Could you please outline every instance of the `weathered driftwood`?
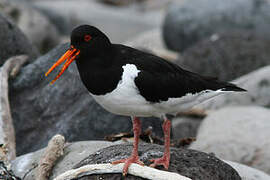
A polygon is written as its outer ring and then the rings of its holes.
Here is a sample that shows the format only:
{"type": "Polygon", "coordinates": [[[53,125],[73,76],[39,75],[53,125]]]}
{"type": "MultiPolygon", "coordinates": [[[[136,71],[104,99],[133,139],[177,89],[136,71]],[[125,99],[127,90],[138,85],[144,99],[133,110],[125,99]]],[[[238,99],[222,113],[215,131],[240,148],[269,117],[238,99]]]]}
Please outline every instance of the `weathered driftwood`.
{"type": "Polygon", "coordinates": [[[63,153],[65,142],[65,138],[61,135],[55,135],[49,142],[47,147],[41,159],[40,160],[37,171],[36,172],[36,180],[48,180],[52,169],[59,157],[60,157],[64,154],[63,153]]]}
{"type": "MultiPolygon", "coordinates": [[[[98,164],[86,165],[79,168],[70,170],[56,177],[54,180],[69,180],[87,175],[96,174],[117,173],[122,173],[122,168],[123,170],[124,163],[122,163],[115,165],[109,163],[107,164],[98,164]]],[[[192,180],[189,178],[176,173],[155,169],[147,166],[143,166],[136,164],[131,164],[128,170],[128,174],[144,178],[158,180],[192,180]]]]}
{"type": "Polygon", "coordinates": [[[5,154],[0,154],[0,160],[7,161],[9,161],[15,159],[16,155],[15,133],[13,125],[13,123],[10,110],[10,106],[8,96],[8,81],[9,77],[14,77],[18,73],[21,66],[27,61],[28,57],[29,56],[23,55],[19,55],[21,56],[15,56],[8,59],[5,63],[0,69],[0,144],[3,144],[4,148],[6,149],[5,154]]]}

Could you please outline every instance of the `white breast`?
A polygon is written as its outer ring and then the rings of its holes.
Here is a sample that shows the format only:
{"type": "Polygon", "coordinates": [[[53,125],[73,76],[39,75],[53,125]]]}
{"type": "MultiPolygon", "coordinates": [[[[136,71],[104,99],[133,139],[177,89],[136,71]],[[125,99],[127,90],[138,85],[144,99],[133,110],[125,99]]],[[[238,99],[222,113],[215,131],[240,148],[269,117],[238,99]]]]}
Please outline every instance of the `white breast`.
{"type": "Polygon", "coordinates": [[[123,72],[121,82],[120,80],[116,88],[116,89],[111,92],[104,95],[98,95],[98,96],[91,94],[97,102],[107,110],[113,113],[122,115],[135,116],[152,116],[154,110],[155,112],[155,108],[141,96],[140,95],[138,90],[135,84],[134,80],[138,75],[139,71],[140,72],[135,65],[131,64],[126,64],[123,68],[123,72]]]}

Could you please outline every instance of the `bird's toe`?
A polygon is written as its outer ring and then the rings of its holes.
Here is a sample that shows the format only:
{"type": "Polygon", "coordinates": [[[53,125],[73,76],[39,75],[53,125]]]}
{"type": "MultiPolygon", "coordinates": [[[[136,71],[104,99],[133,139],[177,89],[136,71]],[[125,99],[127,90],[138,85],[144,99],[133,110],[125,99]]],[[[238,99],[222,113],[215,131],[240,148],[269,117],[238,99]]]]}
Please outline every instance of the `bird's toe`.
{"type": "Polygon", "coordinates": [[[115,164],[124,163],[123,172],[122,172],[124,176],[128,173],[128,169],[131,164],[134,163],[138,164],[142,166],[144,166],[144,163],[143,162],[139,160],[139,156],[130,156],[129,158],[118,160],[112,162],[112,164],[115,164]]]}
{"type": "Polygon", "coordinates": [[[170,168],[169,167],[169,160],[170,159],[166,158],[166,156],[163,156],[163,157],[156,159],[152,159],[149,161],[153,162],[150,166],[150,167],[154,167],[153,168],[159,165],[161,165],[166,169],[170,168]]]}

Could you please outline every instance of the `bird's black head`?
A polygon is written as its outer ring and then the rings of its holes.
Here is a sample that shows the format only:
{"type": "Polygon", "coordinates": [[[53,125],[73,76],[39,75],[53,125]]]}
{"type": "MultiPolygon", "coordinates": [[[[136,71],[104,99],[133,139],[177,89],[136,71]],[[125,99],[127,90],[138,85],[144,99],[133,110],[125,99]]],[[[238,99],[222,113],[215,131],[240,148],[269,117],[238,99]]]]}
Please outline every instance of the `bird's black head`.
{"type": "Polygon", "coordinates": [[[88,25],[82,25],[77,27],[72,31],[71,36],[71,46],[72,46],[76,49],[80,50],[82,54],[83,53],[88,53],[92,56],[97,53],[99,53],[103,51],[109,46],[111,45],[110,41],[106,35],[98,29],[96,27],[88,25]]]}
{"type": "Polygon", "coordinates": [[[78,61],[77,63],[80,61],[90,60],[90,59],[100,55],[102,56],[103,55],[110,50],[111,45],[110,41],[106,35],[98,29],[95,27],[88,25],[82,25],[77,27],[72,31],[71,38],[71,46],[63,56],[51,67],[45,75],[47,76],[52,70],[66,60],[66,61],[61,70],[57,76],[51,83],[52,83],[58,79],[68,67],[74,60],[78,61]]]}

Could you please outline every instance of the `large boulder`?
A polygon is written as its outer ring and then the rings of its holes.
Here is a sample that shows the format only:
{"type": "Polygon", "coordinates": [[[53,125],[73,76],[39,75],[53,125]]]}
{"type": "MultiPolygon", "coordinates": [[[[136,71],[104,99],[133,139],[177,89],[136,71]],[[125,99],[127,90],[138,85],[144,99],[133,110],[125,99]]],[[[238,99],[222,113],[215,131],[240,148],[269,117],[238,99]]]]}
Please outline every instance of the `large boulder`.
{"type": "Polygon", "coordinates": [[[270,157],[270,141],[266,138],[270,136],[270,123],[269,119],[270,115],[270,110],[262,107],[252,106],[248,107],[228,107],[213,112],[206,117],[202,123],[199,129],[196,141],[191,144],[190,148],[210,153],[214,153],[217,157],[227,160],[238,162],[261,170],[269,174],[270,174],[270,163],[269,165],[270,157]]]}
{"type": "Polygon", "coordinates": [[[4,16],[0,13],[0,42],[1,40],[0,47],[0,67],[8,58],[16,55],[25,54],[30,56],[30,61],[34,60],[34,58],[38,56],[38,52],[36,48],[32,45],[26,37],[17,26],[6,17],[4,16]]]}
{"type": "Polygon", "coordinates": [[[182,51],[194,44],[201,39],[226,30],[233,29],[251,30],[258,34],[260,34],[266,38],[270,35],[269,29],[270,27],[270,2],[267,0],[200,0],[193,1],[187,0],[180,3],[172,3],[168,10],[168,12],[163,25],[163,33],[164,39],[168,47],[173,50],[182,51]]]}
{"type": "MultiPolygon", "coordinates": [[[[227,164],[213,156],[208,154],[193,150],[186,149],[182,148],[177,149],[175,148],[171,148],[171,158],[170,165],[168,171],[172,172],[176,172],[182,175],[190,178],[194,180],[217,180],[232,179],[236,180],[241,179],[237,172],[227,164]]],[[[132,144],[126,144],[115,145],[99,150],[88,157],[76,165],[75,167],[80,167],[84,165],[91,164],[107,163],[118,159],[127,158],[130,154],[132,150],[132,144]]],[[[158,158],[162,156],[163,152],[163,147],[158,145],[141,143],[139,146],[139,150],[140,160],[144,162],[148,166],[150,163],[149,159],[158,158]]],[[[103,179],[121,179],[122,174],[103,174],[101,175],[95,175],[85,176],[79,179],[83,180],[90,179],[99,179],[103,176],[103,179]]],[[[128,180],[135,179],[139,180],[144,178],[135,177],[129,174],[126,178],[128,180]]],[[[164,170],[164,167],[158,167],[156,168],[164,170]]]]}
{"type": "MultiPolygon", "coordinates": [[[[60,160],[59,160],[53,168],[52,173],[52,177],[56,177],[57,175],[61,174],[70,169],[76,164],[90,155],[103,148],[113,145],[114,143],[109,142],[105,141],[82,141],[80,142],[76,142],[68,144],[64,149],[64,153],[60,160]]],[[[11,168],[17,176],[24,179],[25,180],[33,180],[35,179],[35,175],[37,171],[37,165],[39,164],[40,160],[46,150],[42,149],[37,151],[23,155],[18,157],[13,161],[11,163],[11,168]]]]}
{"type": "Polygon", "coordinates": [[[173,138],[176,139],[180,139],[192,137],[196,137],[198,129],[201,123],[203,118],[197,117],[187,117],[183,116],[185,117],[177,117],[172,120],[172,130],[173,138]]]}
{"type": "MultiPolygon", "coordinates": [[[[132,144],[128,143],[120,144],[117,145],[114,143],[103,141],[85,141],[81,142],[74,142],[65,147],[63,155],[56,163],[52,170],[50,180],[65,172],[73,168],[88,164],[107,163],[119,158],[124,158],[130,156],[132,149],[132,144]]],[[[240,180],[240,177],[234,169],[227,164],[213,156],[205,153],[193,150],[178,148],[180,149],[171,148],[171,161],[169,171],[181,173],[179,174],[190,177],[195,180],[197,179],[204,180],[214,180],[229,179],[240,180]]],[[[11,164],[11,168],[14,172],[15,175],[27,180],[34,180],[37,171],[37,167],[44,152],[44,149],[17,157],[11,164]]],[[[149,159],[156,158],[162,155],[163,151],[163,147],[158,145],[139,143],[139,151],[141,159],[146,165],[150,165],[149,159]]],[[[102,179],[121,179],[123,174],[104,174],[100,176],[98,175],[85,176],[78,179],[101,179],[99,177],[103,177],[102,179]]],[[[143,178],[128,175],[126,179],[141,179],[143,178]]],[[[162,169],[160,166],[158,169],[162,169]]]]}
{"type": "MultiPolygon", "coordinates": [[[[58,134],[62,134],[66,137],[67,141],[75,141],[84,140],[103,139],[105,135],[128,131],[132,130],[132,124],[129,117],[115,115],[108,112],[98,105],[85,88],[80,79],[75,63],[73,63],[57,81],[52,86],[48,83],[56,76],[57,70],[48,78],[45,79],[45,73],[52,65],[67,49],[70,45],[66,44],[59,46],[43,56],[39,58],[33,63],[22,68],[20,74],[10,84],[10,105],[16,133],[17,152],[19,155],[28,152],[36,150],[44,146],[53,135],[58,134]]],[[[142,123],[144,128],[151,126],[153,127],[153,132],[160,136],[162,135],[161,120],[154,118],[143,118],[142,123]]]]}
{"type": "Polygon", "coordinates": [[[270,176],[263,172],[257,169],[249,167],[245,165],[238,163],[230,161],[224,161],[228,164],[234,168],[239,174],[241,176],[242,180],[269,180],[270,178],[270,176]]]}
{"type": "Polygon", "coordinates": [[[166,48],[162,39],[162,36],[160,28],[156,28],[139,34],[139,35],[133,37],[124,42],[125,45],[146,51],[155,54],[168,60],[176,60],[178,55],[174,52],[169,50],[166,48]]]}
{"type": "Polygon", "coordinates": [[[270,66],[267,66],[245,75],[239,78],[234,81],[233,82],[239,86],[247,90],[247,92],[239,93],[231,92],[233,93],[221,95],[219,96],[204,102],[196,106],[197,108],[206,109],[218,109],[226,106],[235,105],[241,105],[245,106],[252,105],[258,105],[268,107],[270,107],[270,66]]]}
{"type": "Polygon", "coordinates": [[[69,35],[73,27],[82,24],[89,24],[93,25],[97,27],[106,33],[114,43],[121,43],[130,38],[144,31],[160,26],[164,13],[160,8],[155,10],[151,9],[141,10],[141,8],[137,5],[125,7],[119,7],[109,6],[103,3],[97,1],[81,0],[79,4],[77,0],[58,0],[56,1],[37,1],[32,4],[39,9],[50,18],[52,22],[57,25],[61,32],[69,35]]]}
{"type": "Polygon", "coordinates": [[[60,35],[56,28],[49,20],[47,20],[49,19],[36,9],[31,6],[30,4],[18,1],[2,0],[0,0],[0,10],[3,12],[13,20],[16,24],[24,33],[28,38],[42,53],[46,52],[59,43],[60,39],[60,35]]]}
{"type": "Polygon", "coordinates": [[[239,77],[246,74],[259,68],[270,64],[269,58],[270,56],[270,51],[266,50],[270,48],[270,38],[265,38],[264,36],[258,35],[250,31],[245,31],[227,31],[223,33],[217,33],[197,43],[193,46],[184,51],[184,52],[177,62],[181,66],[185,67],[185,68],[203,75],[209,76],[213,76],[225,81],[229,81],[239,77]]]}

